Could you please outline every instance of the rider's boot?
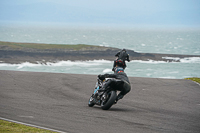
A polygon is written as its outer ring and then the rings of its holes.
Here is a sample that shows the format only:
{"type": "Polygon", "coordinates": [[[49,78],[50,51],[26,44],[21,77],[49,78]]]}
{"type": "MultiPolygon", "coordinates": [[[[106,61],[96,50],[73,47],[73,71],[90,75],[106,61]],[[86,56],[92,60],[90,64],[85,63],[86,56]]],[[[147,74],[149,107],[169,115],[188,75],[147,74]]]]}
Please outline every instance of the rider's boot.
{"type": "Polygon", "coordinates": [[[125,96],[121,94],[119,94],[116,99],[115,102],[115,104],[121,99],[125,96]]]}

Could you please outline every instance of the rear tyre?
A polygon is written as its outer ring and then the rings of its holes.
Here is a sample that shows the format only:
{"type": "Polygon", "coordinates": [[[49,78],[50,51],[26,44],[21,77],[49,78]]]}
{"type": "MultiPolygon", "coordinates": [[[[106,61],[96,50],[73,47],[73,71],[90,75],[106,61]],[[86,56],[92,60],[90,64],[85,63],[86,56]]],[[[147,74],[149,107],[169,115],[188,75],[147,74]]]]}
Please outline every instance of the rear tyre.
{"type": "Polygon", "coordinates": [[[102,100],[101,104],[101,108],[104,110],[107,110],[114,104],[117,97],[116,91],[112,91],[108,93],[106,97],[108,98],[102,100]]]}
{"type": "Polygon", "coordinates": [[[88,102],[88,106],[91,107],[93,107],[95,105],[93,96],[91,96],[88,102]]]}

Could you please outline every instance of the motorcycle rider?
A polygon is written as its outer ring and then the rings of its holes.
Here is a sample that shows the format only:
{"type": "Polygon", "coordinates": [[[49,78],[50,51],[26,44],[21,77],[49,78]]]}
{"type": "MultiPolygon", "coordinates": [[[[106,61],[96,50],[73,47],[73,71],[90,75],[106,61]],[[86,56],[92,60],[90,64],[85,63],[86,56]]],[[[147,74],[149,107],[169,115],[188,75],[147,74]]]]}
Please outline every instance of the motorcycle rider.
{"type": "Polygon", "coordinates": [[[113,69],[111,70],[114,71],[114,69],[117,64],[117,63],[121,63],[120,67],[121,66],[124,70],[126,68],[126,64],[125,61],[128,60],[126,61],[130,62],[129,58],[129,54],[127,53],[126,49],[122,49],[122,50],[118,52],[115,56],[118,57],[115,61],[114,59],[113,69]]]}
{"type": "Polygon", "coordinates": [[[98,75],[98,76],[100,80],[104,80],[106,78],[112,78],[107,80],[106,80],[103,85],[103,87],[99,90],[102,91],[100,90],[105,90],[106,88],[110,86],[114,86],[117,90],[121,91],[118,95],[116,99],[116,103],[120,98],[121,100],[124,96],[125,95],[131,90],[131,86],[128,78],[123,68],[116,65],[114,74],[110,74],[98,75]]]}

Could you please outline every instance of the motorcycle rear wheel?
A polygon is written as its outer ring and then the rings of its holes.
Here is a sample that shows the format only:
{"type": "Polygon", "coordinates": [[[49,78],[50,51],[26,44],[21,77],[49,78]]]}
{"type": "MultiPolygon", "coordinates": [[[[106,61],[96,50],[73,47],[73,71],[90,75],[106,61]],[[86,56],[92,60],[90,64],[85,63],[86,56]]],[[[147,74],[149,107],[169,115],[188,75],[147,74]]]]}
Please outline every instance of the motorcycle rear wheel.
{"type": "Polygon", "coordinates": [[[112,91],[108,93],[107,96],[106,100],[101,102],[101,108],[104,110],[108,110],[114,103],[117,97],[117,95],[116,91],[112,91]]]}

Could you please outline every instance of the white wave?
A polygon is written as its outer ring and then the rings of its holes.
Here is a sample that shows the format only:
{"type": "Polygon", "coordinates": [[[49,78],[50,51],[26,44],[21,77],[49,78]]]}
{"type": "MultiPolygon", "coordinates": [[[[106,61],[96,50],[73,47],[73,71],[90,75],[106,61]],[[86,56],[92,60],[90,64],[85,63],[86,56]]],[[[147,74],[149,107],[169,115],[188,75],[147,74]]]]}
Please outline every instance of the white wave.
{"type": "Polygon", "coordinates": [[[200,63],[200,57],[188,57],[184,58],[174,57],[161,57],[164,59],[168,59],[176,61],[180,61],[182,63],[200,63]]]}
{"type": "Polygon", "coordinates": [[[168,76],[164,77],[160,77],[158,78],[167,79],[176,79],[176,77],[168,76]]]}
{"type": "Polygon", "coordinates": [[[113,71],[110,69],[105,69],[104,68],[103,73],[109,73],[113,71]]]}
{"type": "Polygon", "coordinates": [[[131,62],[136,63],[147,63],[154,64],[163,63],[167,63],[169,62],[162,61],[158,61],[150,60],[146,61],[140,60],[133,60],[129,62],[133,63],[131,62]]]}
{"type": "Polygon", "coordinates": [[[147,73],[146,76],[149,77],[153,74],[150,73],[147,73]]]}
{"type": "Polygon", "coordinates": [[[49,62],[47,62],[46,65],[51,66],[95,66],[99,64],[92,62],[75,61],[73,62],[74,61],[60,61],[55,63],[49,62]]]}
{"type": "Polygon", "coordinates": [[[200,57],[190,57],[188,58],[180,59],[180,62],[187,63],[200,63],[200,57]]]}
{"type": "Polygon", "coordinates": [[[111,63],[112,61],[101,59],[103,60],[92,60],[86,61],[84,62],[88,62],[101,63],[111,63]]]}
{"type": "Polygon", "coordinates": [[[111,63],[111,61],[105,60],[96,60],[82,61],[73,61],[67,60],[69,61],[60,61],[55,63],[49,62],[45,63],[48,65],[55,66],[95,66],[102,65],[106,63],[111,63]]]}
{"type": "Polygon", "coordinates": [[[181,59],[178,57],[161,57],[164,59],[174,60],[177,61],[181,59]]]}
{"type": "MultiPolygon", "coordinates": [[[[172,63],[200,63],[200,57],[188,57],[184,58],[174,57],[163,57],[161,58],[166,59],[173,60],[172,63]]],[[[150,59],[146,61],[140,60],[132,60],[131,63],[146,63],[149,64],[147,63],[151,64],[155,64],[166,63],[170,63],[172,62],[164,61],[160,61],[150,60],[150,59]]]]}
{"type": "Polygon", "coordinates": [[[91,66],[95,66],[102,65],[110,63],[112,63],[112,61],[104,60],[97,60],[81,61],[73,61],[67,60],[69,61],[64,61],[52,62],[40,63],[42,62],[37,62],[37,64],[28,62],[24,62],[19,64],[14,64],[4,63],[0,63],[0,67],[4,67],[8,66],[13,67],[17,67],[17,69],[20,69],[26,67],[33,67],[48,66],[86,66],[84,67],[91,66]]]}
{"type": "Polygon", "coordinates": [[[12,64],[4,63],[0,63],[0,67],[17,67],[17,69],[20,69],[26,67],[31,67],[42,66],[42,64],[35,64],[27,62],[24,62],[20,64],[12,64]]]}
{"type": "Polygon", "coordinates": [[[16,63],[17,69],[21,69],[25,67],[37,67],[43,65],[41,64],[35,64],[27,62],[23,62],[25,63],[17,64],[16,63]]]}

